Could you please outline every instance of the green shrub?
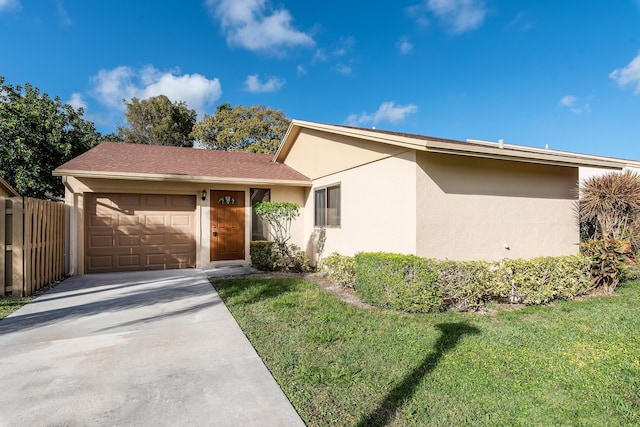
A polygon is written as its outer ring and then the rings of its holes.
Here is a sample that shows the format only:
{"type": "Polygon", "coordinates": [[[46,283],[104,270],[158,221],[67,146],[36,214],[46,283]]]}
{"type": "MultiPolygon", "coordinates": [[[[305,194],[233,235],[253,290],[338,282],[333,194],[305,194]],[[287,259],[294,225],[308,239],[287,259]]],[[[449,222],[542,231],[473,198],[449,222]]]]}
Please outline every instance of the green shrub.
{"type": "Polygon", "coordinates": [[[483,307],[498,291],[492,274],[491,263],[482,261],[467,261],[463,262],[446,260],[448,261],[434,261],[438,276],[436,285],[445,306],[456,310],[465,311],[473,311],[483,307]]]}
{"type": "Polygon", "coordinates": [[[589,271],[592,260],[582,256],[544,257],[527,260],[506,260],[502,262],[468,261],[441,261],[409,255],[378,253],[360,253],[355,255],[355,291],[365,301],[376,306],[410,312],[433,312],[448,308],[465,311],[476,310],[493,300],[529,304],[544,304],[556,299],[570,299],[590,291],[589,271]]]}
{"type": "Polygon", "coordinates": [[[625,275],[629,265],[635,265],[636,263],[630,242],[628,240],[610,239],[601,240],[599,239],[592,239],[580,244],[583,254],[591,259],[590,274],[592,288],[601,288],[608,293],[613,293],[618,283],[625,275]]]}
{"type": "Polygon", "coordinates": [[[309,263],[309,258],[307,254],[303,251],[296,245],[290,245],[288,248],[288,254],[284,254],[283,258],[286,262],[284,266],[284,270],[286,271],[299,272],[297,273],[307,272],[311,270],[309,263]]]}
{"type": "Polygon", "coordinates": [[[426,259],[411,255],[380,253],[360,253],[355,255],[356,285],[356,293],[366,302],[376,306],[409,312],[433,312],[442,310],[443,303],[436,289],[437,274],[431,261],[426,259]]]}
{"type": "Polygon", "coordinates": [[[250,255],[253,266],[262,271],[279,271],[306,272],[310,270],[309,261],[307,254],[295,245],[281,245],[271,241],[252,241],[250,244],[250,255]]]}
{"type": "Polygon", "coordinates": [[[355,288],[355,261],[354,257],[344,256],[335,252],[322,259],[318,269],[332,281],[350,288],[355,288]]]}
{"type": "Polygon", "coordinates": [[[635,252],[633,258],[635,261],[636,259],[636,263],[626,264],[626,268],[623,272],[620,282],[629,281],[633,281],[640,280],[640,266],[637,262],[640,256],[640,252],[635,252]]]}
{"type": "Polygon", "coordinates": [[[542,257],[526,260],[520,259],[503,261],[502,266],[495,270],[494,277],[497,286],[494,298],[512,303],[523,303],[528,305],[545,304],[555,299],[571,299],[576,296],[588,293],[590,288],[589,271],[590,261],[587,257],[575,256],[564,256],[562,257],[542,257]]]}
{"type": "Polygon", "coordinates": [[[273,271],[273,266],[272,247],[275,242],[269,241],[250,241],[250,256],[252,264],[254,267],[262,271],[273,271]]]}

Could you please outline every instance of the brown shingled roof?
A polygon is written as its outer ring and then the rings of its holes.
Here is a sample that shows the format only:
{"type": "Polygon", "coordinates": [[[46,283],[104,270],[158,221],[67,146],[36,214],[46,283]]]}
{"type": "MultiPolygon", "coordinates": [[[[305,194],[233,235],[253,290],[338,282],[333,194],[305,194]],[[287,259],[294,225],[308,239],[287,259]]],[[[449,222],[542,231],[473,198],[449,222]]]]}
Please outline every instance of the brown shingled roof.
{"type": "Polygon", "coordinates": [[[238,152],[233,152],[166,146],[117,143],[113,142],[104,142],[60,166],[54,171],[54,175],[106,175],[110,174],[129,175],[171,175],[178,177],[194,177],[206,179],[273,181],[292,181],[311,182],[308,178],[286,165],[273,162],[273,155],[238,152]]]}

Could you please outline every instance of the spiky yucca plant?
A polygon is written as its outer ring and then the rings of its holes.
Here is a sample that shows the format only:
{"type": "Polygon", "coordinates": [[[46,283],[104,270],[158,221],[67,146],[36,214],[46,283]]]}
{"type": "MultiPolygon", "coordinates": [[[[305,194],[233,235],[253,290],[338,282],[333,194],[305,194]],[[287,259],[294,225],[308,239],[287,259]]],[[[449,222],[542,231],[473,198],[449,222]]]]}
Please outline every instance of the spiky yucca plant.
{"type": "Polygon", "coordinates": [[[594,236],[589,236],[600,239],[617,239],[630,240],[634,243],[636,235],[639,230],[640,204],[640,176],[629,171],[622,173],[611,172],[604,175],[587,178],[583,182],[579,204],[579,212],[581,220],[595,225],[594,236]]]}
{"type": "Polygon", "coordinates": [[[629,265],[636,265],[634,252],[640,248],[640,176],[631,172],[620,173],[612,172],[604,175],[591,177],[583,181],[578,208],[582,241],[580,245],[583,253],[592,259],[591,276],[594,287],[603,289],[608,293],[613,293],[618,283],[623,276],[629,265]]]}

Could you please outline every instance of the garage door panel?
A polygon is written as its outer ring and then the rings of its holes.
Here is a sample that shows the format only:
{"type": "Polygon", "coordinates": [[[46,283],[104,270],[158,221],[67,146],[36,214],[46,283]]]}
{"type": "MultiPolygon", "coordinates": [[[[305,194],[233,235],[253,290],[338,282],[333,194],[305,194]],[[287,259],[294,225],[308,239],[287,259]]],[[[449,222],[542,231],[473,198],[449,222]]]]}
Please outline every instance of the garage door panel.
{"type": "Polygon", "coordinates": [[[134,267],[140,265],[140,255],[126,254],[128,255],[119,255],[117,258],[118,262],[118,266],[123,267],[134,267]]]}
{"type": "Polygon", "coordinates": [[[137,208],[142,205],[141,201],[141,197],[138,195],[132,195],[125,194],[121,195],[117,195],[116,197],[111,198],[112,202],[115,206],[119,206],[121,208],[129,207],[133,208],[137,208]]]}
{"type": "Polygon", "coordinates": [[[140,245],[140,236],[138,235],[121,235],[119,236],[118,237],[118,247],[139,247],[140,245]]]}
{"type": "Polygon", "coordinates": [[[165,254],[163,253],[147,253],[146,256],[146,264],[150,266],[152,266],[165,265],[166,261],[165,260],[165,254]]]}
{"type": "Polygon", "coordinates": [[[90,225],[94,227],[102,227],[100,226],[108,227],[112,227],[113,223],[113,218],[110,216],[102,216],[100,217],[96,215],[91,215],[90,218],[90,225]]]}
{"type": "Polygon", "coordinates": [[[172,234],[167,236],[168,240],[167,244],[176,245],[189,245],[193,243],[193,241],[192,236],[191,236],[184,234],[172,234]]]}
{"type": "Polygon", "coordinates": [[[174,198],[176,197],[172,198],[170,202],[170,206],[177,208],[188,211],[195,210],[196,206],[196,203],[195,198],[187,199],[189,198],[174,198]]]}
{"type": "Polygon", "coordinates": [[[110,270],[114,267],[113,258],[112,256],[95,256],[90,258],[90,267],[97,270],[102,269],[110,270]]]}
{"type": "Polygon", "coordinates": [[[170,269],[188,268],[189,262],[188,258],[182,259],[181,258],[176,256],[172,261],[167,264],[169,270],[170,269]]]}
{"type": "Polygon", "coordinates": [[[112,248],[113,246],[113,239],[111,235],[93,235],[90,239],[90,243],[89,247],[92,248],[112,248]]]}
{"type": "Polygon", "coordinates": [[[134,215],[118,215],[118,224],[121,226],[135,226],[139,224],[140,220],[138,216],[134,215]]]}
{"type": "Polygon", "coordinates": [[[149,208],[159,208],[163,210],[167,207],[167,203],[166,196],[160,195],[148,195],[150,196],[146,196],[146,207],[149,208]]]}
{"type": "Polygon", "coordinates": [[[192,226],[192,217],[185,215],[171,215],[170,220],[170,224],[173,226],[189,227],[192,226]]]}
{"type": "Polygon", "coordinates": [[[146,214],[144,222],[147,227],[150,227],[165,226],[166,222],[166,219],[164,215],[160,215],[146,214]]]}
{"type": "Polygon", "coordinates": [[[158,234],[156,235],[147,235],[145,236],[143,241],[144,241],[145,246],[162,246],[166,245],[168,240],[168,236],[164,234],[158,234]]]}
{"type": "Polygon", "coordinates": [[[195,216],[196,196],[170,195],[86,194],[85,251],[85,269],[87,273],[111,271],[126,271],[152,269],[184,268],[195,267],[196,248],[195,239],[195,216]]]}

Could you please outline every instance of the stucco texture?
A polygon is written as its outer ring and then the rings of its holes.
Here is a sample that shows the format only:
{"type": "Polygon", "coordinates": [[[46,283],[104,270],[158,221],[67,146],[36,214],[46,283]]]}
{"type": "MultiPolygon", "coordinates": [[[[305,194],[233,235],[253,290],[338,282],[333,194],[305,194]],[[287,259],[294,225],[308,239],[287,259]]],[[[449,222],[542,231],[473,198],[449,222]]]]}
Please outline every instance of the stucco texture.
{"type": "Polygon", "coordinates": [[[573,167],[556,166],[432,153],[417,153],[417,236],[416,253],[420,256],[461,260],[513,258],[529,258],[539,256],[553,256],[574,254],[578,252],[579,233],[574,207],[577,196],[578,169],[573,167]]]}
{"type": "Polygon", "coordinates": [[[361,251],[378,251],[415,254],[426,257],[457,260],[490,260],[576,254],[578,250],[579,233],[574,211],[577,196],[578,168],[529,162],[430,152],[399,147],[311,129],[302,129],[286,157],[285,163],[311,178],[313,183],[304,204],[304,232],[307,250],[314,262],[334,252],[349,256],[361,251]],[[341,226],[314,227],[314,190],[333,185],[341,185],[341,226]]]}

